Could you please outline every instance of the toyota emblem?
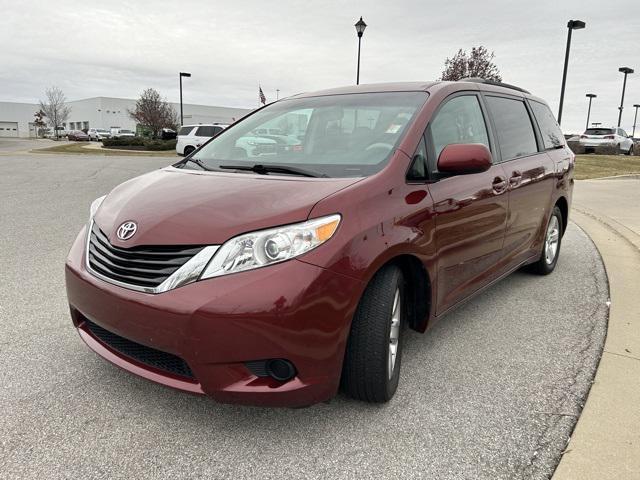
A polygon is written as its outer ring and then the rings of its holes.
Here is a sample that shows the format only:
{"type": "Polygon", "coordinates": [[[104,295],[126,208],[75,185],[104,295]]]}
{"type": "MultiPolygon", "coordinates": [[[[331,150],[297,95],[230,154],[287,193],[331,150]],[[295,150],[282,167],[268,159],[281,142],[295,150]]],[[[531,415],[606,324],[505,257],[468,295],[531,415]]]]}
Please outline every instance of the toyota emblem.
{"type": "Polygon", "coordinates": [[[136,233],[137,229],[137,224],[132,221],[126,221],[120,225],[117,231],[117,237],[121,240],[127,240],[131,238],[136,233]]]}

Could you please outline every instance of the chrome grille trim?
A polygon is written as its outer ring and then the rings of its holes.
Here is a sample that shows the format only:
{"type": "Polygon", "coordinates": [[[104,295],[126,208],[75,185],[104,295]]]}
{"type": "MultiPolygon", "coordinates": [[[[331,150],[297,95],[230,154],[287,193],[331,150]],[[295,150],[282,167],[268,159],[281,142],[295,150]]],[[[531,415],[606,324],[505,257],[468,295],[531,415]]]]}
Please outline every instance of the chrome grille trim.
{"type": "MultiPolygon", "coordinates": [[[[87,229],[85,256],[85,264],[87,271],[96,277],[106,282],[120,287],[145,293],[156,294],[165,292],[196,281],[210,260],[218,249],[220,245],[213,245],[202,247],[185,247],[184,251],[191,252],[191,257],[175,270],[158,285],[136,285],[113,278],[98,271],[91,264],[90,255],[101,255],[100,248],[92,243],[92,234],[98,243],[106,241],[111,248],[126,257],[127,251],[110,245],[106,237],[100,238],[94,233],[94,226],[99,232],[99,228],[92,219],[87,229]]],[[[118,265],[118,258],[107,259],[113,264],[114,272],[124,267],[118,265]]],[[[147,279],[151,278],[148,269],[140,269],[139,273],[147,275],[147,279]]],[[[161,258],[163,253],[160,251],[147,253],[150,257],[157,253],[161,258]]],[[[165,273],[168,268],[159,268],[156,272],[165,273]]],[[[151,265],[156,261],[159,267],[165,262],[151,260],[151,265]]],[[[170,261],[166,265],[177,267],[175,260],[172,265],[170,261]]],[[[140,280],[146,281],[143,275],[140,280]]],[[[189,255],[176,255],[180,257],[189,255]]],[[[136,272],[135,266],[132,271],[136,272]]],[[[176,256],[174,251],[172,256],[176,256]]],[[[132,263],[137,262],[133,259],[132,263]]]]}

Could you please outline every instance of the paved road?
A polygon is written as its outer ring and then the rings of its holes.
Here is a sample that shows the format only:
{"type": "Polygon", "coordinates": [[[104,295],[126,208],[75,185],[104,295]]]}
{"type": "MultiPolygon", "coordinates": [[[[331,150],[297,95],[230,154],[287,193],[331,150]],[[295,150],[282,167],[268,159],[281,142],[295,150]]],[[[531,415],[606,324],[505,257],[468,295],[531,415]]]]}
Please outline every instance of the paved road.
{"type": "Polygon", "coordinates": [[[607,282],[599,256],[590,240],[574,224],[569,226],[556,273],[545,278],[518,272],[448,316],[425,335],[409,333],[400,387],[393,401],[380,407],[359,403],[340,396],[331,402],[304,409],[266,409],[224,405],[157,386],[113,367],[88,350],[74,332],[68,315],[63,282],[63,261],[73,238],[87,218],[89,202],[128,177],[165,165],[167,159],[146,158],[41,155],[0,157],[0,264],[2,280],[0,299],[0,478],[15,478],[264,478],[395,478],[482,479],[547,478],[553,470],[578,414],[599,357],[606,328],[607,282]]]}

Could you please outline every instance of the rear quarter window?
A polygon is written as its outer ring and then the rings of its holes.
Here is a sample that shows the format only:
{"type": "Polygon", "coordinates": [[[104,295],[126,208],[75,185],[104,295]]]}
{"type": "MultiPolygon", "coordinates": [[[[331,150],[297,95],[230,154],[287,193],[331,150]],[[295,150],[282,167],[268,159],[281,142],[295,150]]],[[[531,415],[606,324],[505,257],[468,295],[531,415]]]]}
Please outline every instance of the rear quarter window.
{"type": "Polygon", "coordinates": [[[538,152],[535,135],[529,114],[523,100],[504,97],[486,96],[487,104],[492,116],[496,127],[499,146],[501,151],[502,161],[506,161],[538,152]]]}
{"type": "Polygon", "coordinates": [[[534,101],[530,101],[531,107],[541,133],[545,150],[564,146],[565,144],[564,137],[560,128],[555,118],[547,105],[534,101]]]}

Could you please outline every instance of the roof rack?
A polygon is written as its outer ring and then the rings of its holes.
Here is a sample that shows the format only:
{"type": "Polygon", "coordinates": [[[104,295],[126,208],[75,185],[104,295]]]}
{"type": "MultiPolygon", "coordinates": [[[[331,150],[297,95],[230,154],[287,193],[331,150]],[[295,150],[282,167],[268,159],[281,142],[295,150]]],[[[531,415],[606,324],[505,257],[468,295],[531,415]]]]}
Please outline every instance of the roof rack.
{"type": "Polygon", "coordinates": [[[469,78],[464,78],[458,81],[463,81],[475,83],[480,83],[502,87],[516,90],[524,93],[531,94],[528,90],[509,84],[495,81],[478,77],[467,77],[469,78]]]}

